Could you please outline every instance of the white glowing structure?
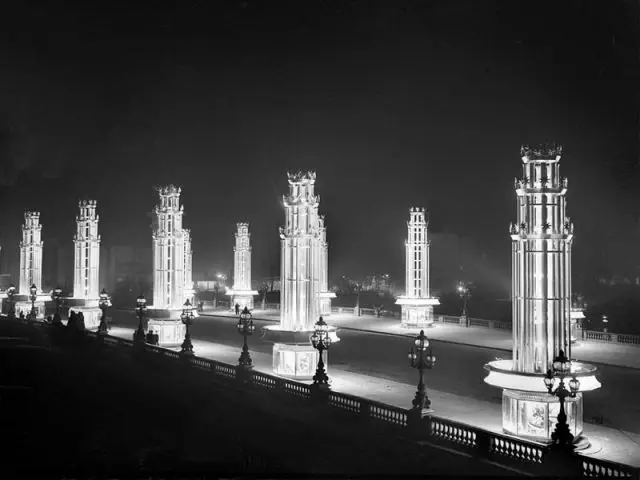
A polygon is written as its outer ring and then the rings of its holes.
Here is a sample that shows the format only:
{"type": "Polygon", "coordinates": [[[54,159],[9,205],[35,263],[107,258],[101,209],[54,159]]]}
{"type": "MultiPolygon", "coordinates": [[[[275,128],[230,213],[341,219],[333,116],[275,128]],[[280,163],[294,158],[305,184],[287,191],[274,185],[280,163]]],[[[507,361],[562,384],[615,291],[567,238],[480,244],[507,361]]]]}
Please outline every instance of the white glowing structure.
{"type": "Polygon", "coordinates": [[[154,210],[154,220],[152,226],[153,250],[153,305],[146,310],[149,317],[148,328],[153,330],[159,337],[160,346],[176,346],[181,344],[187,329],[180,319],[185,299],[185,233],[182,226],[183,208],[180,204],[180,197],[181,189],[172,185],[156,188],[159,195],[159,203],[154,210]]]}
{"type": "Polygon", "coordinates": [[[189,301],[192,305],[195,305],[194,300],[195,294],[193,278],[193,252],[191,240],[191,231],[187,228],[183,229],[184,243],[184,277],[185,281],[184,288],[184,299],[189,301]]]}
{"type": "Polygon", "coordinates": [[[93,200],[83,200],[78,203],[79,213],[76,217],[76,232],[73,238],[74,246],[74,281],[73,298],[67,299],[67,302],[70,306],[70,312],[83,313],[86,330],[98,328],[102,311],[98,308],[99,296],[100,237],[98,230],[99,217],[96,213],[97,202],[93,200]]]}
{"type": "Polygon", "coordinates": [[[233,288],[227,291],[227,295],[231,296],[230,308],[234,309],[237,303],[242,311],[246,306],[250,310],[254,308],[253,297],[259,293],[251,288],[251,251],[249,227],[249,223],[237,223],[237,232],[235,233],[234,260],[234,281],[233,288]]]}
{"type": "Polygon", "coordinates": [[[430,242],[427,231],[428,224],[424,208],[410,208],[410,219],[407,223],[408,231],[408,236],[405,243],[406,255],[405,295],[398,297],[396,304],[401,305],[401,327],[420,329],[433,326],[433,306],[439,305],[439,300],[430,296],[430,279],[429,274],[430,262],[429,258],[430,242]]]}
{"type": "MultiPolygon", "coordinates": [[[[315,172],[288,174],[289,194],[283,197],[286,220],[285,227],[280,227],[281,249],[281,315],[280,326],[264,328],[264,340],[274,342],[273,355],[273,367],[275,374],[301,379],[313,378],[318,360],[318,353],[310,344],[310,337],[319,318],[321,255],[321,238],[318,212],[319,196],[314,193],[315,179],[315,172]]],[[[332,328],[330,334],[333,341],[339,341],[332,328]]]]}
{"type": "Polygon", "coordinates": [[[331,299],[337,297],[334,292],[329,291],[328,284],[328,244],[326,234],[326,226],[325,224],[324,215],[318,215],[318,227],[320,239],[320,257],[319,300],[319,313],[324,317],[331,315],[331,299]]]}
{"type": "Polygon", "coordinates": [[[32,304],[29,298],[31,285],[36,285],[38,298],[34,304],[38,318],[43,318],[45,310],[45,301],[49,296],[43,295],[42,288],[42,267],[43,241],[41,240],[42,226],[40,223],[40,213],[33,211],[26,211],[24,215],[24,223],[22,226],[22,240],[19,245],[20,249],[20,273],[18,295],[14,296],[16,316],[23,312],[26,316],[31,310],[32,304]]]}
{"type": "Polygon", "coordinates": [[[578,341],[577,335],[577,331],[580,325],[582,325],[582,320],[585,318],[583,306],[575,306],[571,308],[570,317],[570,339],[572,344],[574,344],[578,341]]]}
{"type": "Polygon", "coordinates": [[[28,296],[31,286],[35,285],[39,293],[42,288],[42,264],[43,242],[41,239],[42,226],[39,222],[40,216],[40,212],[30,211],[26,211],[24,215],[24,223],[22,226],[22,240],[20,243],[20,269],[19,294],[28,296]]]}
{"type": "MultiPolygon", "coordinates": [[[[513,359],[490,362],[484,368],[490,372],[485,379],[486,383],[503,389],[503,428],[507,433],[535,441],[550,442],[557,420],[560,405],[556,396],[547,393],[543,378],[561,349],[571,359],[570,324],[571,296],[571,248],[573,237],[573,226],[566,214],[567,179],[560,179],[559,166],[561,146],[552,147],[522,148],[523,178],[515,180],[515,188],[518,201],[518,223],[510,227],[512,245],[513,359]]],[[[583,430],[582,393],[566,400],[565,407],[571,431],[577,442],[583,430]]],[[[596,368],[583,363],[572,362],[572,374],[580,380],[580,392],[598,389],[600,384],[594,375],[596,368]]]]}

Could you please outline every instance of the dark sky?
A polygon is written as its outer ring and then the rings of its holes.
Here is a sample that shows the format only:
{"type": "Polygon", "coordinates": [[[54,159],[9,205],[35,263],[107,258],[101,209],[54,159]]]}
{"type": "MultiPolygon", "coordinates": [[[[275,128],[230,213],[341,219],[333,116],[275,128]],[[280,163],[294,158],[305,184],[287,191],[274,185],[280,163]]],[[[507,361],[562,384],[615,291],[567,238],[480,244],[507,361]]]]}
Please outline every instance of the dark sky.
{"type": "Polygon", "coordinates": [[[314,1],[217,1],[157,2],[15,2],[0,13],[0,179],[1,243],[14,252],[24,208],[39,209],[46,234],[71,239],[78,198],[98,199],[104,246],[126,243],[150,246],[149,220],[146,216],[157,200],[152,186],[171,182],[182,186],[186,225],[193,229],[195,270],[206,270],[213,264],[231,265],[234,222],[249,220],[253,234],[254,275],[279,274],[277,226],[284,223],[280,197],[287,189],[286,170],[315,169],[329,234],[332,275],[387,271],[402,278],[408,207],[425,206],[430,212],[432,231],[472,236],[496,266],[508,275],[510,258],[508,223],[516,218],[513,177],[521,175],[520,144],[557,141],[566,147],[561,173],[569,177],[569,212],[576,225],[574,269],[583,272],[638,262],[639,56],[638,5],[630,1],[314,1]]]}

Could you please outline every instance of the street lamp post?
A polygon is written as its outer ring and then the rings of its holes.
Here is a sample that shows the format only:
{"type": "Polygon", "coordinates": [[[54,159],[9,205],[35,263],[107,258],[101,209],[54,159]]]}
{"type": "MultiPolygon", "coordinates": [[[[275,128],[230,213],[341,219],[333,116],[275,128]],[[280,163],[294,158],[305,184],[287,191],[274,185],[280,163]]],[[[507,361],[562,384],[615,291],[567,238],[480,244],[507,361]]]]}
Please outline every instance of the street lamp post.
{"type": "Polygon", "coordinates": [[[462,322],[464,322],[465,326],[468,327],[470,326],[470,321],[468,315],[467,309],[467,305],[468,301],[471,296],[471,292],[469,286],[464,282],[460,281],[457,288],[458,295],[459,295],[463,302],[462,312],[461,317],[462,322]]]}
{"type": "Polygon", "coordinates": [[[137,329],[134,333],[134,343],[138,346],[145,346],[145,337],[144,326],[143,324],[147,309],[146,304],[146,298],[142,294],[135,299],[137,304],[136,311],[139,322],[137,329]]]}
{"type": "Polygon", "coordinates": [[[185,337],[183,342],[181,346],[181,354],[190,356],[194,355],[190,332],[189,331],[189,326],[193,324],[193,322],[197,315],[194,311],[193,307],[188,298],[185,302],[181,316],[181,320],[186,328],[185,337]]]}
{"type": "Polygon", "coordinates": [[[13,320],[15,320],[16,317],[15,312],[15,301],[14,297],[16,294],[16,289],[15,285],[11,284],[8,288],[6,294],[7,292],[7,297],[9,301],[8,319],[13,320]]]}
{"type": "Polygon", "coordinates": [[[568,397],[575,398],[580,388],[580,381],[574,376],[568,381],[569,389],[566,388],[564,381],[567,376],[571,375],[571,362],[566,356],[563,350],[560,350],[559,355],[555,357],[552,364],[552,368],[548,370],[544,380],[545,385],[549,393],[558,397],[560,405],[560,409],[557,418],[557,423],[552,436],[553,445],[562,449],[566,449],[572,451],[574,448],[573,441],[574,437],[570,431],[565,408],[565,399],[568,397]],[[558,384],[554,387],[557,378],[559,380],[558,384]]]}
{"type": "Polygon", "coordinates": [[[424,380],[424,370],[433,368],[436,360],[432,353],[430,343],[423,330],[421,330],[419,335],[414,339],[414,347],[412,347],[408,355],[410,362],[410,366],[417,369],[419,373],[419,381],[417,390],[414,398],[412,402],[414,414],[422,418],[425,414],[430,413],[431,402],[427,395],[424,380]]]}
{"type": "Polygon", "coordinates": [[[603,328],[603,333],[607,333],[608,331],[608,317],[606,314],[602,314],[602,318],[601,316],[603,328]]]}
{"type": "Polygon", "coordinates": [[[311,335],[310,340],[312,345],[319,353],[319,357],[316,371],[313,377],[313,383],[312,387],[319,390],[329,390],[329,378],[325,369],[325,366],[323,358],[323,352],[329,349],[331,342],[328,330],[328,326],[321,316],[314,326],[314,333],[311,335]]]}
{"type": "Polygon", "coordinates": [[[60,309],[62,300],[62,296],[63,290],[59,287],[55,287],[51,292],[51,297],[55,304],[55,310],[52,323],[58,325],[62,325],[61,318],[60,309]]]}
{"type": "Polygon", "coordinates": [[[106,335],[108,331],[107,318],[107,310],[111,303],[110,298],[105,288],[103,288],[99,295],[99,307],[101,311],[101,318],[98,330],[98,334],[102,335],[106,335]]]}
{"type": "Polygon", "coordinates": [[[360,302],[360,298],[361,284],[358,282],[356,282],[355,285],[357,297],[356,296],[356,301],[355,312],[356,316],[361,316],[360,302]]]}
{"type": "Polygon", "coordinates": [[[253,367],[248,347],[247,337],[251,335],[255,329],[255,326],[252,320],[252,316],[248,308],[246,305],[240,314],[237,325],[238,332],[243,336],[243,345],[237,368],[237,376],[243,380],[249,378],[249,373],[253,367]]]}
{"type": "Polygon", "coordinates": [[[29,298],[31,302],[31,310],[28,317],[29,320],[35,321],[37,314],[35,307],[35,302],[37,298],[37,288],[35,284],[31,284],[33,285],[30,288],[30,294],[29,298]]]}

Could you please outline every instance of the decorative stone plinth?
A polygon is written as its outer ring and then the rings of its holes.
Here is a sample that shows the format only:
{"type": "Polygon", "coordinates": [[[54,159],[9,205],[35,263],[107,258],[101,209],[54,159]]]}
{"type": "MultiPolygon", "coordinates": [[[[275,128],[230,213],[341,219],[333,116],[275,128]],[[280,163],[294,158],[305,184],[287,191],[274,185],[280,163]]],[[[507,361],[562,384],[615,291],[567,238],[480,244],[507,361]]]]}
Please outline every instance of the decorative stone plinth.
{"type": "MultiPolygon", "coordinates": [[[[23,312],[25,316],[28,316],[32,309],[32,305],[31,301],[16,301],[15,304],[15,311],[16,317],[19,317],[21,312],[23,312]]],[[[44,319],[46,310],[44,300],[36,300],[34,307],[36,311],[36,319],[44,319]]]]}
{"type": "MultiPolygon", "coordinates": [[[[310,345],[298,344],[282,344],[276,343],[273,347],[273,370],[275,374],[285,377],[301,380],[307,380],[311,379],[315,373],[318,361],[318,351],[310,345]]],[[[327,368],[327,356],[325,352],[325,371],[327,368]]]]}
{"type": "Polygon", "coordinates": [[[75,306],[69,307],[69,315],[73,312],[77,313],[82,313],[84,318],[84,325],[86,330],[97,330],[99,326],[101,318],[102,312],[99,308],[95,307],[75,306]]]}
{"type": "MultiPolygon", "coordinates": [[[[560,407],[559,399],[555,396],[547,393],[512,391],[504,389],[502,399],[502,425],[505,432],[522,438],[545,443],[552,443],[551,436],[555,428],[560,407]]],[[[574,442],[578,442],[583,430],[583,396],[579,392],[575,398],[568,397],[565,401],[565,411],[570,432],[574,437],[574,442]]]]}
{"type": "Polygon", "coordinates": [[[231,310],[235,310],[235,305],[238,304],[241,312],[245,307],[252,311],[254,307],[254,295],[258,295],[258,291],[246,290],[231,290],[226,293],[231,296],[230,307],[231,310]]]}
{"type": "Polygon", "coordinates": [[[434,323],[433,306],[440,304],[438,298],[417,298],[399,297],[395,304],[401,305],[401,324],[402,328],[417,329],[432,327],[434,323]]]}
{"type": "MultiPolygon", "coordinates": [[[[503,414],[502,418],[503,428],[505,432],[519,437],[544,443],[551,443],[551,435],[555,428],[560,403],[557,397],[548,393],[544,381],[544,373],[526,373],[512,370],[513,360],[499,360],[487,363],[484,368],[490,373],[485,379],[485,383],[503,389],[503,414]]],[[[570,430],[575,438],[575,442],[580,442],[583,429],[583,414],[582,393],[600,388],[600,384],[595,375],[597,368],[591,365],[579,362],[572,362],[572,373],[564,379],[565,386],[573,375],[580,381],[580,391],[575,398],[565,398],[565,409],[570,430]]],[[[555,378],[556,386],[559,380],[555,378]]]]}
{"type": "Polygon", "coordinates": [[[333,292],[322,292],[319,294],[320,300],[320,315],[324,317],[330,316],[331,314],[332,302],[332,298],[336,298],[336,294],[333,292]]]}
{"type": "Polygon", "coordinates": [[[147,309],[148,321],[147,333],[150,329],[159,336],[159,345],[163,347],[176,347],[181,345],[184,340],[186,332],[186,327],[179,318],[183,309],[160,309],[151,307],[147,309]]]}
{"type": "Polygon", "coordinates": [[[159,336],[159,345],[163,347],[176,347],[181,345],[184,340],[186,332],[186,327],[181,320],[157,319],[150,319],[148,322],[148,331],[152,331],[159,336]]]}
{"type": "MultiPolygon", "coordinates": [[[[315,373],[319,357],[316,349],[311,344],[309,340],[314,331],[296,331],[280,330],[278,326],[263,327],[263,341],[274,343],[273,352],[273,369],[274,373],[281,376],[303,380],[311,379],[315,373]]],[[[332,344],[339,341],[335,327],[329,327],[329,334],[332,344]]],[[[326,350],[324,356],[325,370],[328,370],[328,356],[326,350]]]]}

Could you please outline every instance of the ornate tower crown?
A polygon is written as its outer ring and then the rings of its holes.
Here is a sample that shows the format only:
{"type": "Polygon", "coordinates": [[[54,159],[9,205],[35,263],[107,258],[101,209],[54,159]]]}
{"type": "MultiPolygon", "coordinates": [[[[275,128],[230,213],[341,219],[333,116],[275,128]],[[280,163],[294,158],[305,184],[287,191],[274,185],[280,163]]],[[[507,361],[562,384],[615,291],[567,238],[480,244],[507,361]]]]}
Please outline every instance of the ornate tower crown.
{"type": "Polygon", "coordinates": [[[292,173],[287,172],[288,180],[290,184],[299,183],[303,184],[306,183],[315,183],[316,175],[315,171],[309,171],[305,172],[300,171],[292,173]]]}
{"type": "Polygon", "coordinates": [[[522,145],[521,150],[521,155],[523,162],[536,161],[542,160],[547,161],[559,161],[561,157],[563,148],[562,145],[552,143],[554,144],[541,144],[536,146],[522,145]]]}
{"type": "Polygon", "coordinates": [[[181,193],[181,188],[173,185],[174,184],[169,184],[171,185],[164,186],[160,186],[156,187],[156,191],[158,192],[160,196],[179,196],[181,193]]]}
{"type": "Polygon", "coordinates": [[[410,207],[410,223],[428,223],[428,216],[426,213],[425,208],[421,207],[410,207]]]}
{"type": "Polygon", "coordinates": [[[25,211],[24,217],[25,219],[24,228],[38,228],[39,226],[39,222],[40,212],[34,211],[25,211]]]}
{"type": "Polygon", "coordinates": [[[97,201],[93,200],[81,200],[78,202],[78,206],[81,208],[96,208],[97,204],[97,201]]]}

